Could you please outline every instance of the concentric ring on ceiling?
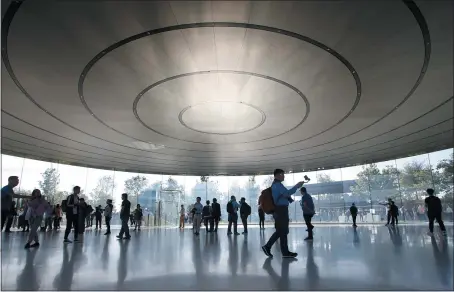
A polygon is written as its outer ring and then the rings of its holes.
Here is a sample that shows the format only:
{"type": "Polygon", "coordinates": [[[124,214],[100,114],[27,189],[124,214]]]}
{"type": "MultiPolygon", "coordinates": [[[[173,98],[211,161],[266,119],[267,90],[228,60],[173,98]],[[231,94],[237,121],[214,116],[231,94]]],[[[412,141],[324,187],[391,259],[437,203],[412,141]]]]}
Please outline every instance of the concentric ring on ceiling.
{"type": "MultiPolygon", "coordinates": [[[[322,49],[336,58],[348,69],[355,81],[357,91],[354,103],[349,112],[333,125],[324,130],[304,139],[307,140],[316,137],[332,129],[340,124],[351,115],[359,103],[361,98],[361,82],[358,74],[351,63],[340,54],[328,46],[309,37],[300,34],[285,30],[267,26],[246,23],[226,22],[205,22],[201,23],[196,23],[176,25],[151,30],[140,33],[124,39],[114,44],[103,50],[87,63],[82,72],[79,79],[78,88],[79,97],[86,110],[99,122],[110,129],[120,134],[135,140],[148,143],[148,142],[129,135],[112,127],[99,118],[90,108],[85,100],[84,91],[84,83],[87,76],[97,62],[109,53],[127,44],[143,38],[158,34],[177,30],[181,30],[195,28],[206,28],[227,27],[252,29],[270,32],[280,34],[301,40],[322,49]]],[[[160,135],[180,141],[199,144],[215,144],[213,143],[207,143],[184,140],[169,136],[157,131],[143,123],[135,110],[137,104],[136,101],[149,88],[151,88],[170,80],[186,75],[201,74],[197,72],[188,73],[172,76],[154,83],[138,94],[134,103],[134,113],[139,122],[147,128],[160,135]]],[[[266,78],[287,86],[291,85],[281,80],[260,74],[242,71],[220,70],[216,70],[240,74],[249,74],[254,76],[266,78]]],[[[287,146],[297,142],[292,142],[267,148],[237,151],[228,150],[223,152],[241,152],[262,150],[287,146]]],[[[252,141],[236,143],[230,143],[233,145],[244,144],[263,141],[271,139],[278,136],[274,136],[263,139],[252,141]]],[[[303,94],[296,88],[292,86],[293,90],[297,92],[305,100],[308,112],[309,110],[309,104],[303,94]]],[[[185,149],[174,147],[166,146],[164,148],[188,151],[198,151],[200,150],[185,149]]],[[[209,72],[215,72],[215,70],[203,71],[203,75],[209,72]]],[[[203,152],[216,152],[219,150],[206,150],[203,152]]],[[[302,124],[303,120],[298,126],[291,129],[290,131],[295,129],[302,124]]],[[[280,134],[287,134],[289,131],[280,134]]],[[[229,144],[229,142],[221,144],[229,144]]]]}
{"type": "MultiPolygon", "coordinates": [[[[305,104],[305,113],[303,117],[300,122],[290,129],[278,134],[264,139],[251,141],[248,142],[232,143],[225,142],[221,144],[238,144],[247,143],[258,142],[274,138],[283,135],[292,131],[304,123],[308,117],[310,112],[310,104],[308,100],[304,94],[298,89],[290,84],[281,80],[268,76],[256,73],[248,72],[244,71],[226,70],[211,70],[207,71],[200,71],[176,75],[159,81],[154,83],[147,87],[138,94],[135,99],[133,103],[133,111],[136,118],[143,126],[152,131],[163,136],[177,140],[181,141],[194,143],[201,144],[220,144],[218,143],[210,143],[191,141],[178,138],[165,134],[153,128],[145,123],[140,117],[137,111],[137,106],[141,98],[149,91],[156,87],[169,81],[185,77],[205,74],[220,73],[239,74],[252,76],[269,80],[278,83],[287,87],[293,91],[300,96],[303,100],[305,104]]],[[[254,107],[264,114],[262,110],[254,106],[254,107]]],[[[261,125],[265,121],[262,121],[261,125]]]]}

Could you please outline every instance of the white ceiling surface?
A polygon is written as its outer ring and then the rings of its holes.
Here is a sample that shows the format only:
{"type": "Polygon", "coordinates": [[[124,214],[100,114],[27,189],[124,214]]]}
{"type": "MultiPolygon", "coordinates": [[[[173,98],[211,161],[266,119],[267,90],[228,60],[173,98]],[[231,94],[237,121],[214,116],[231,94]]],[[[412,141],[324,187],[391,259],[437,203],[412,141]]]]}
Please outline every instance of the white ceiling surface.
{"type": "Polygon", "coordinates": [[[12,71],[28,97],[15,84],[2,59],[2,153],[84,166],[140,172],[201,175],[269,173],[275,168],[297,171],[345,166],[389,159],[417,153],[448,148],[453,146],[453,1],[415,2],[428,26],[431,42],[426,44],[416,15],[401,1],[250,1],[157,2],[153,1],[26,1],[18,9],[12,20],[7,40],[7,52],[12,71]],[[279,32],[219,24],[215,27],[187,27],[138,38],[104,54],[82,78],[84,82],[79,93],[78,83],[85,66],[97,55],[112,45],[134,35],[155,29],[178,25],[213,22],[253,24],[293,32],[322,44],[318,45],[279,32]],[[137,96],[148,87],[167,78],[164,82],[137,96]],[[427,69],[420,75],[426,60],[427,69]],[[134,113],[135,99],[138,118],[134,113]],[[344,65],[342,57],[351,67],[344,65]]]}

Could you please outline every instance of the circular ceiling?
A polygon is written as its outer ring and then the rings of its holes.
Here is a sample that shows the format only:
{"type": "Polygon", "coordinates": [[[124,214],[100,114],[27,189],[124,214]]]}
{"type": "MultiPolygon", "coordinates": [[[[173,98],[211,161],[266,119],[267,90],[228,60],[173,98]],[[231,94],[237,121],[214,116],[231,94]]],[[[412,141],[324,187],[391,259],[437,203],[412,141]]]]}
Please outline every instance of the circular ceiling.
{"type": "Polygon", "coordinates": [[[372,2],[344,1],[340,2],[280,1],[121,1],[112,2],[56,1],[3,1],[2,7],[2,153],[81,166],[149,173],[204,175],[226,174],[231,175],[270,173],[275,167],[291,171],[305,171],[322,167],[333,168],[379,161],[453,147],[453,18],[451,1],[376,1],[372,2]]]}

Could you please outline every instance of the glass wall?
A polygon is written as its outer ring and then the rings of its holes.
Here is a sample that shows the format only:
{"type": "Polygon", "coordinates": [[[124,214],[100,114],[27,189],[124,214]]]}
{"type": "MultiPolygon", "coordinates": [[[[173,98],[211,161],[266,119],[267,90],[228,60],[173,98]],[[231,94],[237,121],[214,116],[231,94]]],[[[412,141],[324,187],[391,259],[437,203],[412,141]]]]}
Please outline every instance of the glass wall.
{"type": "MultiPolygon", "coordinates": [[[[2,155],[2,185],[6,185],[8,176],[16,175],[20,177],[20,182],[15,191],[19,193],[29,194],[35,188],[39,188],[52,204],[56,204],[68,196],[76,184],[82,188],[83,197],[93,206],[104,206],[107,199],[113,199],[116,213],[120,210],[122,192],[128,194],[134,210],[139,203],[143,210],[145,226],[177,226],[179,220],[181,204],[188,214],[197,197],[201,197],[203,203],[214,198],[221,204],[222,217],[220,223],[227,223],[226,205],[232,195],[239,200],[244,197],[252,209],[252,214],[249,218],[250,223],[258,223],[257,201],[261,191],[271,185],[273,179],[272,175],[242,176],[173,176],[157,174],[141,174],[79,167],[2,155]]],[[[321,168],[316,171],[300,173],[287,173],[284,185],[291,187],[307,175],[311,180],[304,185],[313,197],[316,208],[316,214],[313,220],[317,222],[346,223],[351,222],[349,211],[350,206],[355,203],[359,210],[358,222],[379,223],[385,221],[386,209],[384,204],[389,197],[400,207],[400,221],[426,221],[423,202],[426,188],[434,188],[438,196],[442,199],[446,220],[451,222],[453,211],[453,148],[441,151],[410,157],[371,164],[350,166],[342,168],[326,170],[321,168]]],[[[291,223],[303,221],[299,192],[289,210],[291,223]]],[[[266,221],[272,224],[272,216],[266,216],[266,221]]],[[[190,224],[190,216],[186,216],[186,221],[190,224]]],[[[118,221],[114,216],[114,224],[118,221]]]]}

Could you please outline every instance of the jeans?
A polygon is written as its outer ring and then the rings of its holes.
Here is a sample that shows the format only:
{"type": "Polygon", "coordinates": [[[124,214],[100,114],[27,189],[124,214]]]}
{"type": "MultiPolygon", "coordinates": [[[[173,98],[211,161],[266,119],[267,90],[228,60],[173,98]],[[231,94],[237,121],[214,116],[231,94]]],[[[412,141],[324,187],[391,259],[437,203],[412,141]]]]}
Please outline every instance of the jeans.
{"type": "Polygon", "coordinates": [[[261,213],[259,210],[259,228],[262,227],[264,228],[265,216],[264,212],[262,211],[261,213]]]}
{"type": "Polygon", "coordinates": [[[128,218],[124,218],[122,219],[121,220],[122,224],[121,229],[119,235],[119,237],[123,237],[123,234],[125,234],[128,239],[130,237],[129,230],[128,222],[129,220],[128,218]]]}
{"type": "Polygon", "coordinates": [[[214,221],[213,217],[206,217],[205,219],[204,217],[204,222],[206,229],[207,232],[212,232],[214,229],[214,221]],[[209,226],[211,228],[208,228],[208,224],[209,226]]]}
{"type": "Polygon", "coordinates": [[[38,233],[38,229],[40,226],[43,219],[43,216],[38,216],[34,217],[30,217],[29,221],[30,225],[30,232],[28,235],[28,243],[30,243],[34,240],[35,242],[39,242],[38,233]]]}
{"type": "Polygon", "coordinates": [[[96,229],[98,229],[98,225],[99,225],[99,229],[102,229],[102,217],[96,217],[96,229]]]}
{"type": "Polygon", "coordinates": [[[280,239],[281,252],[283,255],[287,255],[289,253],[287,236],[289,232],[289,223],[288,206],[276,206],[273,216],[275,220],[275,226],[276,230],[273,234],[268,241],[265,246],[270,249],[277,240],[280,239]]]}
{"type": "Polygon", "coordinates": [[[67,240],[72,228],[73,226],[74,228],[74,237],[75,241],[78,237],[79,231],[79,221],[78,214],[68,214],[67,212],[66,217],[67,223],[65,232],[64,239],[67,240]]]}
{"type": "Polygon", "coordinates": [[[220,216],[215,216],[213,220],[214,220],[214,231],[216,232],[218,229],[218,225],[220,220],[220,216]]]}
{"type": "Polygon", "coordinates": [[[303,214],[304,219],[307,227],[308,233],[308,238],[312,238],[313,236],[313,230],[314,226],[311,223],[311,222],[313,215],[309,215],[303,214]]]}
{"type": "Polygon", "coordinates": [[[105,220],[106,226],[107,228],[107,232],[105,233],[109,234],[111,233],[110,229],[110,225],[111,217],[107,217],[106,215],[105,220]]]}
{"type": "Polygon", "coordinates": [[[441,213],[437,213],[439,214],[428,214],[429,224],[429,231],[432,232],[433,232],[434,224],[434,220],[437,220],[438,224],[439,224],[440,228],[442,231],[446,231],[446,229],[444,223],[442,219],[442,217],[441,213]]]}
{"type": "Polygon", "coordinates": [[[237,233],[237,226],[238,214],[236,213],[232,213],[228,215],[228,233],[231,233],[231,227],[233,223],[234,229],[234,233],[237,233]]]}
{"type": "Polygon", "coordinates": [[[244,230],[244,234],[245,233],[249,232],[247,230],[247,220],[248,216],[246,215],[242,215],[241,218],[244,230]]]}
{"type": "Polygon", "coordinates": [[[356,226],[356,221],[357,217],[356,213],[354,216],[352,213],[353,226],[356,226]]]}

